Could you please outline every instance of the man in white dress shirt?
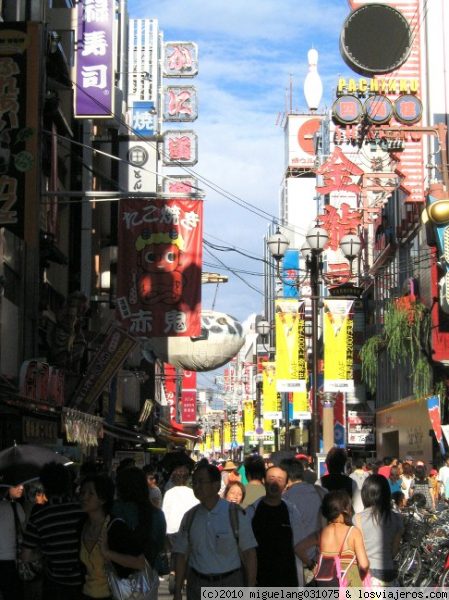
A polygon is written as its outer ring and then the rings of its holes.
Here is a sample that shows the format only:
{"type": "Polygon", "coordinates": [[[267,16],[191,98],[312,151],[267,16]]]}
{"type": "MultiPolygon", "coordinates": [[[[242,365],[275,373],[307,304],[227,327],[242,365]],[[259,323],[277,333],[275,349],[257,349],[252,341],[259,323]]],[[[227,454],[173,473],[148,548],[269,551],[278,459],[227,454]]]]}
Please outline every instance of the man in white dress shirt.
{"type": "Polygon", "coordinates": [[[242,511],[236,505],[233,509],[238,519],[238,533],[233,525],[230,511],[231,503],[219,497],[221,478],[220,471],[213,465],[205,465],[198,468],[193,475],[193,487],[195,495],[200,502],[199,506],[191,509],[184,517],[178,534],[175,539],[173,550],[176,554],[175,570],[176,574],[174,600],[181,600],[183,583],[187,572],[187,600],[201,600],[201,587],[237,587],[245,585],[254,586],[257,568],[256,550],[257,543],[253,534],[250,522],[242,511]]]}

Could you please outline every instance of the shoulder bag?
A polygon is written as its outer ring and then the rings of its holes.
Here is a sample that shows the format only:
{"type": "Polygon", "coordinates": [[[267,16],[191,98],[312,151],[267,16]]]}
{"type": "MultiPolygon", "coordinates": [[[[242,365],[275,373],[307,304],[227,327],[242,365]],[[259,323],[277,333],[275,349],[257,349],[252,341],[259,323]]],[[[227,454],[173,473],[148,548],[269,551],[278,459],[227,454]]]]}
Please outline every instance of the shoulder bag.
{"type": "MultiPolygon", "coordinates": [[[[127,577],[119,577],[113,564],[109,561],[105,563],[106,573],[112,597],[115,600],[157,600],[159,581],[159,577],[157,571],[151,567],[146,558],[145,560],[145,567],[141,570],[132,573],[127,577]]],[[[108,530],[115,521],[120,521],[123,519],[114,519],[109,523],[108,530]]]]}
{"type": "Polygon", "coordinates": [[[337,555],[331,555],[327,556],[322,554],[321,547],[321,538],[320,541],[320,553],[314,575],[314,580],[318,587],[347,587],[347,581],[346,576],[350,568],[355,561],[355,556],[351,561],[345,570],[342,571],[340,557],[347,539],[353,527],[350,527],[345,536],[337,555]]]}

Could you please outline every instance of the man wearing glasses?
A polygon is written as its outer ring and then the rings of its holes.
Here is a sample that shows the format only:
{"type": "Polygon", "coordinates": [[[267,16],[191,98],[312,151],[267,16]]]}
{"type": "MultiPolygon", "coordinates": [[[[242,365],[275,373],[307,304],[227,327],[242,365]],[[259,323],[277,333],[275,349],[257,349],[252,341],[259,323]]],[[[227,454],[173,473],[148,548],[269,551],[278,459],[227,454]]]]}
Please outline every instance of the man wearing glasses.
{"type": "Polygon", "coordinates": [[[257,568],[256,549],[257,544],[249,521],[243,511],[235,507],[235,523],[233,523],[230,509],[231,503],[219,497],[221,474],[217,467],[209,464],[198,467],[193,475],[192,481],[194,493],[200,504],[192,508],[183,518],[179,532],[175,540],[173,550],[176,554],[175,567],[176,574],[174,600],[181,600],[184,581],[187,573],[187,600],[200,600],[202,587],[225,587],[254,586],[257,568]]]}

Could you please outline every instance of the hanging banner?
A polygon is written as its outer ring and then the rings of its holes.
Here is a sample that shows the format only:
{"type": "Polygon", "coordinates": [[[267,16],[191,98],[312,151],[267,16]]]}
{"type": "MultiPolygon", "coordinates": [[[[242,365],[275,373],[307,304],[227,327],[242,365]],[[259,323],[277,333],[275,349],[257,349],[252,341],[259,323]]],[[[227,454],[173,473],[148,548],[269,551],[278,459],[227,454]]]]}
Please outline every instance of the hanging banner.
{"type": "Polygon", "coordinates": [[[211,452],[212,450],[212,438],[211,434],[206,434],[205,438],[204,447],[204,451],[207,452],[211,452]]]}
{"type": "Polygon", "coordinates": [[[239,446],[243,446],[244,444],[244,426],[242,421],[238,421],[236,425],[236,441],[239,446]]]}
{"type": "Polygon", "coordinates": [[[276,362],[262,362],[263,403],[262,408],[264,419],[282,419],[282,410],[278,411],[278,393],[276,389],[276,362]]]}
{"type": "Polygon", "coordinates": [[[213,449],[216,453],[221,451],[221,441],[220,430],[216,427],[213,431],[213,449]]]}
{"type": "Polygon", "coordinates": [[[283,298],[298,298],[299,294],[297,283],[299,272],[299,250],[295,249],[287,249],[284,257],[282,263],[283,298]]]}
{"type": "Polygon", "coordinates": [[[308,394],[306,390],[301,392],[293,392],[292,397],[293,411],[292,418],[295,420],[311,420],[311,413],[308,406],[308,394]]]}
{"type": "Polygon", "coordinates": [[[229,421],[225,421],[223,425],[223,437],[224,441],[223,443],[223,447],[225,451],[231,449],[231,444],[232,438],[231,433],[231,424],[229,421]]]}
{"type": "Polygon", "coordinates": [[[248,435],[253,433],[254,427],[254,405],[252,401],[245,401],[243,405],[243,411],[244,435],[248,435]]]}
{"type": "Polygon", "coordinates": [[[436,440],[441,447],[444,455],[443,438],[441,419],[440,398],[438,395],[435,395],[427,398],[427,405],[429,417],[435,436],[436,440]]]}
{"type": "Polygon", "coordinates": [[[184,370],[183,373],[181,399],[181,423],[196,423],[197,418],[196,403],[196,397],[197,393],[196,384],[196,372],[192,371],[184,370]]]}
{"type": "Polygon", "coordinates": [[[275,303],[276,351],[276,388],[278,392],[306,391],[306,377],[307,369],[305,355],[305,302],[294,299],[277,299],[275,303]]]}
{"type": "Polygon", "coordinates": [[[324,334],[324,392],[347,392],[354,391],[353,370],[353,309],[354,300],[346,299],[329,298],[324,300],[324,314],[323,318],[324,334]]]}
{"type": "Polygon", "coordinates": [[[75,118],[110,118],[114,113],[114,92],[113,71],[115,50],[114,37],[115,11],[115,2],[111,0],[80,0],[77,4],[77,27],[75,49],[75,65],[76,79],[74,90],[75,109],[74,114],[75,118]]]}
{"type": "Polygon", "coordinates": [[[155,200],[127,199],[120,202],[117,295],[118,316],[129,333],[137,337],[162,337],[199,336],[201,328],[201,278],[202,256],[202,200],[155,200]]]}

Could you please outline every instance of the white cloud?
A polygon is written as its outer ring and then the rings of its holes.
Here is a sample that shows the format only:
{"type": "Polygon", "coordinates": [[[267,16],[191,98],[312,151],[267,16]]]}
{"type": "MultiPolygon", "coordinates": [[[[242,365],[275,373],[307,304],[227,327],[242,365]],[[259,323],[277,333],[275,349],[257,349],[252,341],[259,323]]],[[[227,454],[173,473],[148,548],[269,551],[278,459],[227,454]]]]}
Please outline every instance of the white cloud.
{"type": "MultiPolygon", "coordinates": [[[[284,149],[283,131],[275,125],[279,113],[286,111],[286,91],[291,73],[294,87],[293,109],[304,109],[305,103],[302,92],[302,83],[307,73],[307,51],[314,46],[319,52],[319,67],[325,90],[325,104],[329,106],[338,75],[347,70],[339,54],[338,42],[341,26],[350,9],[343,0],[197,0],[129,0],[130,16],[136,18],[157,18],[166,41],[179,40],[195,41],[199,47],[199,76],[191,82],[198,88],[199,118],[197,122],[182,127],[194,129],[199,136],[199,162],[194,170],[227,191],[277,217],[280,185],[283,173],[284,149]]],[[[218,193],[209,190],[201,183],[207,193],[205,205],[205,237],[214,241],[220,237],[222,245],[243,247],[260,259],[263,255],[263,238],[271,217],[261,218],[238,206],[218,193]]],[[[249,314],[263,312],[263,278],[241,274],[259,293],[252,290],[205,253],[205,261],[216,265],[216,269],[207,266],[204,270],[219,270],[231,277],[228,283],[220,285],[215,300],[216,309],[229,313],[244,321],[249,314]]],[[[232,268],[261,273],[263,265],[232,252],[213,251],[218,258],[232,268]]],[[[215,297],[215,285],[204,286],[204,306],[210,309],[215,297]]]]}

